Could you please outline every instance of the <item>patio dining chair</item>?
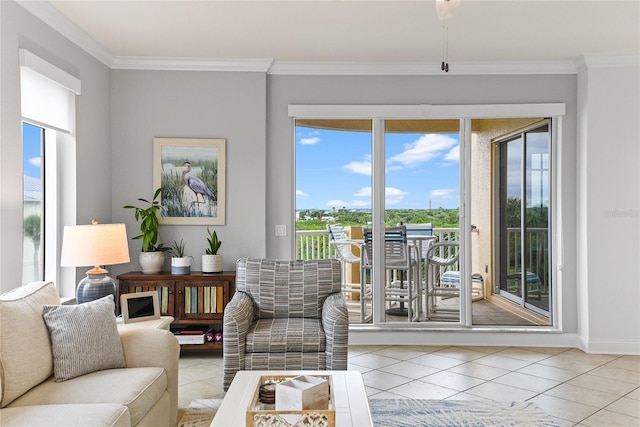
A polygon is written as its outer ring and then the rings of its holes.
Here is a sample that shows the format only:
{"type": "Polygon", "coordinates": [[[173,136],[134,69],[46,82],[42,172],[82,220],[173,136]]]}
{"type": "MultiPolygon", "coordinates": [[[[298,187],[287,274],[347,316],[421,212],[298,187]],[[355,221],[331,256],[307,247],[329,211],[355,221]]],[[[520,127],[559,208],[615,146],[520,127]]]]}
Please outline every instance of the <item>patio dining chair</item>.
{"type": "Polygon", "coordinates": [[[459,309],[445,308],[437,309],[438,300],[443,298],[460,297],[459,274],[457,268],[457,264],[459,257],[459,242],[455,241],[447,241],[430,245],[427,251],[426,258],[426,284],[425,299],[426,315],[427,319],[440,315],[459,316],[459,309]],[[458,274],[449,274],[454,271],[458,272],[458,274]]]}
{"type": "Polygon", "coordinates": [[[363,227],[364,244],[361,253],[361,316],[363,323],[371,318],[372,314],[367,313],[367,302],[372,301],[375,290],[383,290],[386,303],[399,305],[400,309],[406,309],[408,321],[417,321],[419,316],[420,287],[418,281],[419,275],[417,270],[418,266],[416,248],[408,244],[406,226],[398,226],[385,228],[384,253],[386,275],[386,282],[383,287],[367,283],[367,278],[372,276],[373,262],[373,238],[371,227],[363,227]]]}
{"type": "Polygon", "coordinates": [[[363,243],[348,239],[346,231],[340,222],[335,224],[327,224],[327,229],[329,233],[330,241],[330,245],[334,248],[336,256],[342,263],[342,290],[345,295],[349,312],[356,313],[360,313],[359,302],[361,290],[360,282],[354,283],[347,280],[347,265],[360,264],[360,246],[363,243]]]}

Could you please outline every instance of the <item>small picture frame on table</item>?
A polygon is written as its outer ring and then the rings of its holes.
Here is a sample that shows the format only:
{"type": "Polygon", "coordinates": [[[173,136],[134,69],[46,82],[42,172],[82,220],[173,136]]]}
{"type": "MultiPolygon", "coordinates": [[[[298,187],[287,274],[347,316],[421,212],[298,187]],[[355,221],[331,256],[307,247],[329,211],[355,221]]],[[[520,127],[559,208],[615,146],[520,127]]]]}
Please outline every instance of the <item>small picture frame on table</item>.
{"type": "Polygon", "coordinates": [[[130,323],[146,321],[151,320],[160,319],[160,313],[158,295],[157,291],[150,291],[146,292],[128,293],[120,295],[122,317],[125,324],[130,323]]]}

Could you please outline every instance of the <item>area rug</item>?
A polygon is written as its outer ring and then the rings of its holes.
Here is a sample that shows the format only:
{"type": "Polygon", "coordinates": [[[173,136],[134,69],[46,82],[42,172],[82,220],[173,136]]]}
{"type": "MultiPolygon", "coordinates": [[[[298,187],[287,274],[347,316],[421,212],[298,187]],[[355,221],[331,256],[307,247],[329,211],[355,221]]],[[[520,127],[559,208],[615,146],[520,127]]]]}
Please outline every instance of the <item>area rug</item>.
{"type": "Polygon", "coordinates": [[[533,403],[521,402],[504,403],[455,400],[382,399],[369,399],[373,422],[376,427],[416,427],[420,426],[439,427],[514,427],[518,426],[527,427],[559,427],[543,410],[533,403]]]}
{"type": "MultiPolygon", "coordinates": [[[[518,402],[506,403],[454,400],[385,399],[370,398],[369,402],[374,426],[379,427],[521,427],[560,427],[543,410],[533,403],[529,402],[518,402]]],[[[209,427],[222,401],[221,399],[198,399],[191,402],[189,408],[180,408],[178,427],[209,427]]]]}
{"type": "Polygon", "coordinates": [[[188,408],[179,408],[178,413],[178,422],[177,427],[209,427],[214,417],[217,410],[222,402],[222,399],[196,399],[191,402],[188,408]]]}

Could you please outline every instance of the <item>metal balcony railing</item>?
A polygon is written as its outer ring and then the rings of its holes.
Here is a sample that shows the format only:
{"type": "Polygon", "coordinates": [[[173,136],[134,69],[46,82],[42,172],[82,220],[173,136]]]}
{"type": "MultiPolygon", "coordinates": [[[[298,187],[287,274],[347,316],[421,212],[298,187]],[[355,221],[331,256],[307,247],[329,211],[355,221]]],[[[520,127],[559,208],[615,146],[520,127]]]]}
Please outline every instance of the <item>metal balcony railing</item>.
{"type": "MultiPolygon", "coordinates": [[[[312,259],[336,258],[335,250],[331,246],[329,236],[327,230],[301,230],[296,232],[296,253],[297,259],[305,260],[312,259]]],[[[459,228],[433,228],[433,235],[437,237],[436,242],[459,240],[459,228]]],[[[451,254],[436,254],[445,257],[451,254]]]]}

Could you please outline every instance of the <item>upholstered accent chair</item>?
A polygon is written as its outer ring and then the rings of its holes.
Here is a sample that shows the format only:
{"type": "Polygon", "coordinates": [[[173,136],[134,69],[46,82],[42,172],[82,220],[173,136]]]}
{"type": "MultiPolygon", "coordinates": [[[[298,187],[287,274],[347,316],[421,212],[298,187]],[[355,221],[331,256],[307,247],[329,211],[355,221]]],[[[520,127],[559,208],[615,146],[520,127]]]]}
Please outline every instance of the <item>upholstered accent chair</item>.
{"type": "Polygon", "coordinates": [[[242,258],[237,261],[236,276],[236,293],[225,308],[224,315],[223,363],[224,369],[224,390],[228,389],[237,371],[242,370],[346,370],[348,346],[348,315],[346,302],[341,289],[341,262],[335,259],[305,260],[274,260],[262,258],[242,258]]]}

